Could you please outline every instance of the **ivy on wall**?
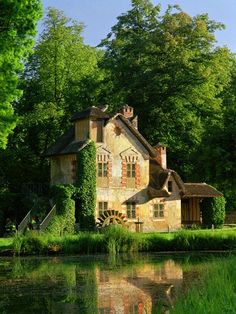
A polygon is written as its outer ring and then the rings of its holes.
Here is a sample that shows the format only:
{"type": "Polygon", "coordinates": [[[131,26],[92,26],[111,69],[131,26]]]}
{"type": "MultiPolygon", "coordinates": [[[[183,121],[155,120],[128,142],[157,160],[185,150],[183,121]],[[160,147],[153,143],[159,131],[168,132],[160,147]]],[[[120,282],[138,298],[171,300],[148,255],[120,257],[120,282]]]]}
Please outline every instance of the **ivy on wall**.
{"type": "Polygon", "coordinates": [[[57,236],[62,235],[67,233],[70,234],[74,233],[75,217],[75,203],[73,199],[72,200],[73,195],[75,192],[75,187],[72,185],[54,185],[52,188],[52,193],[53,193],[56,204],[57,215],[53,218],[49,225],[47,229],[47,231],[53,235],[57,236]]]}
{"type": "Polygon", "coordinates": [[[76,196],[78,199],[79,206],[78,215],[78,220],[80,224],[80,229],[90,229],[94,228],[95,224],[95,219],[96,197],[96,147],[94,142],[90,141],[77,155],[77,173],[76,188],[77,186],[76,196]]]}

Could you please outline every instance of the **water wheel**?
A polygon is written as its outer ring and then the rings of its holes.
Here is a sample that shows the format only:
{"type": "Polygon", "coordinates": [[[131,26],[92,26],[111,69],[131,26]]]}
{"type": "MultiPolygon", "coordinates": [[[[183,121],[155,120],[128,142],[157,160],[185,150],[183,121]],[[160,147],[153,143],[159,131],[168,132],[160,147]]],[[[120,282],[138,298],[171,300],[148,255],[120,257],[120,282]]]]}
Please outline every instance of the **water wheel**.
{"type": "Polygon", "coordinates": [[[127,222],[126,217],[126,216],[118,211],[112,210],[105,210],[104,213],[97,218],[97,222],[96,224],[98,228],[102,228],[107,226],[110,225],[115,225],[119,224],[125,226],[126,222],[127,222]]]}

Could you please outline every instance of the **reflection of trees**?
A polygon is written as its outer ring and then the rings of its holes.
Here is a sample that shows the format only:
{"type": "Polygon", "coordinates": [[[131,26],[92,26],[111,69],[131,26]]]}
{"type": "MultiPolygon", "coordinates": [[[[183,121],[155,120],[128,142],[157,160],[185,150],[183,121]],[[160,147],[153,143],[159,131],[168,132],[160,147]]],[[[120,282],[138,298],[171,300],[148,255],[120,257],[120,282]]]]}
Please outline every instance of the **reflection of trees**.
{"type": "MultiPolygon", "coordinates": [[[[6,271],[10,280],[4,280],[3,285],[0,286],[0,313],[38,313],[50,313],[54,314],[75,313],[91,314],[98,313],[103,313],[115,311],[117,296],[114,291],[120,292],[120,307],[126,308],[127,313],[135,313],[142,308],[144,313],[150,313],[151,303],[155,304],[161,300],[156,295],[164,296],[166,304],[168,303],[168,298],[164,293],[160,294],[160,290],[165,291],[170,285],[170,281],[163,268],[163,261],[154,264],[146,261],[142,262],[129,260],[129,265],[121,259],[114,260],[104,257],[104,260],[99,260],[95,262],[85,258],[83,262],[79,259],[69,258],[65,259],[61,258],[36,258],[16,259],[13,264],[9,262],[6,271]],[[109,295],[113,303],[111,304],[105,302],[101,303],[103,299],[102,293],[105,297],[109,295]],[[157,283],[158,280],[169,281],[164,284],[157,283]],[[132,295],[135,289],[136,294],[132,295]]],[[[171,264],[169,268],[173,268],[171,264]]]]}
{"type": "Polygon", "coordinates": [[[80,313],[87,314],[97,313],[97,290],[96,269],[94,264],[91,268],[87,268],[82,269],[78,267],[76,269],[76,293],[77,297],[76,302],[77,303],[80,310],[80,313]]]}

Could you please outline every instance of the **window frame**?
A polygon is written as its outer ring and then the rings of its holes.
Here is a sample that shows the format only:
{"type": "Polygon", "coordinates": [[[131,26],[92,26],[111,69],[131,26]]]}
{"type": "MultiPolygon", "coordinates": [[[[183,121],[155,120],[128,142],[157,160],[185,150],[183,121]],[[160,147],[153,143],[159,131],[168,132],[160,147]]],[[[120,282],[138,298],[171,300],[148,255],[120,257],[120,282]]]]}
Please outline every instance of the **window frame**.
{"type": "Polygon", "coordinates": [[[168,192],[172,193],[173,191],[173,181],[168,181],[167,186],[167,188],[168,192]]]}
{"type": "Polygon", "coordinates": [[[100,162],[100,160],[97,164],[97,177],[102,178],[107,178],[108,176],[108,163],[106,162],[100,162]]]}
{"type": "Polygon", "coordinates": [[[164,203],[155,203],[157,204],[153,204],[153,218],[156,219],[164,219],[165,217],[164,210],[165,212],[165,207],[164,203]]]}
{"type": "Polygon", "coordinates": [[[100,216],[104,214],[104,212],[108,210],[108,202],[106,201],[99,201],[98,204],[98,215],[100,216]]]}
{"type": "Polygon", "coordinates": [[[126,208],[127,218],[130,219],[136,219],[137,211],[136,213],[137,208],[136,207],[136,203],[134,202],[127,202],[126,204],[126,208]]]}
{"type": "Polygon", "coordinates": [[[135,179],[136,177],[136,162],[127,162],[126,167],[126,177],[130,179],[135,179]]]}

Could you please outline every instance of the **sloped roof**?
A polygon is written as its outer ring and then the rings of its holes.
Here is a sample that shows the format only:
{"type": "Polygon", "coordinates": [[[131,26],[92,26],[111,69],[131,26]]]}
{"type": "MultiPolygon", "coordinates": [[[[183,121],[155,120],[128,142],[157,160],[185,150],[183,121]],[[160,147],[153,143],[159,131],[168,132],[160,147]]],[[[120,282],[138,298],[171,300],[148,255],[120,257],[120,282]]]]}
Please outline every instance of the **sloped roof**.
{"type": "Polygon", "coordinates": [[[72,116],[71,121],[75,121],[81,119],[88,118],[88,117],[104,119],[108,119],[110,116],[99,108],[93,106],[88,108],[83,111],[76,113],[72,116]]]}
{"type": "Polygon", "coordinates": [[[218,197],[223,195],[223,194],[210,185],[209,185],[205,183],[184,183],[184,193],[183,198],[199,197],[203,198],[212,197],[218,197]]]}
{"type": "Polygon", "coordinates": [[[71,128],[58,139],[57,139],[56,143],[49,147],[46,152],[45,155],[47,157],[59,155],[64,155],[76,153],[82,149],[86,144],[86,141],[74,141],[75,134],[74,133],[74,127],[71,127],[71,128]]]}
{"type": "Polygon", "coordinates": [[[151,157],[155,157],[157,156],[157,152],[148,142],[140,133],[132,124],[132,123],[121,114],[117,114],[116,117],[117,118],[119,118],[128,128],[131,132],[140,142],[147,150],[151,157]]]}

